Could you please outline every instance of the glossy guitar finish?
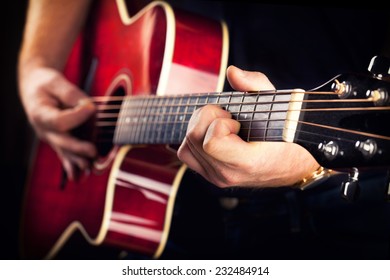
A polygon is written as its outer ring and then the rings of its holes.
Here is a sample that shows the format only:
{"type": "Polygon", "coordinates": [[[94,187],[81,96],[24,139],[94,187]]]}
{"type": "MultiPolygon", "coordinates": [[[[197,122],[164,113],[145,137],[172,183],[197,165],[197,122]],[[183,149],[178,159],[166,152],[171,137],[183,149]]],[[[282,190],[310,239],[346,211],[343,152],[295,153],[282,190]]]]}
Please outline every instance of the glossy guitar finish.
{"type": "MultiPolygon", "coordinates": [[[[185,168],[178,160],[175,153],[163,146],[144,147],[140,146],[117,146],[112,144],[113,127],[93,126],[95,120],[91,121],[92,126],[79,129],[80,137],[88,137],[97,143],[101,157],[94,163],[90,174],[82,174],[76,182],[67,181],[62,166],[55,153],[46,143],[38,142],[26,191],[22,225],[22,246],[24,258],[54,258],[75,231],[80,231],[88,242],[94,245],[106,244],[156,257],[161,254],[167,241],[176,192],[185,168]]],[[[128,13],[125,2],[121,0],[116,1],[104,0],[94,7],[90,21],[73,48],[65,73],[68,78],[94,96],[140,95],[184,92],[221,91],[223,85],[227,59],[228,40],[226,26],[222,23],[174,10],[164,2],[153,2],[131,18],[128,13]]],[[[104,101],[97,105],[104,109],[114,104],[104,101]]]]}

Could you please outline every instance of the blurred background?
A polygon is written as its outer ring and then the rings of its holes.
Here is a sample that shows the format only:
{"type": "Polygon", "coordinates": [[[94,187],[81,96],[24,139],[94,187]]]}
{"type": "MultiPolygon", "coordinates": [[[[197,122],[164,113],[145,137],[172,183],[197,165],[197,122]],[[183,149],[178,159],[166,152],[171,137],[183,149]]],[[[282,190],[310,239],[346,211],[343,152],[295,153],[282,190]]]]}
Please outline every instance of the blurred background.
{"type": "Polygon", "coordinates": [[[0,259],[18,259],[18,231],[21,202],[24,183],[26,176],[31,145],[33,137],[32,131],[27,123],[25,115],[22,108],[18,97],[16,79],[16,65],[17,55],[22,36],[27,0],[5,1],[2,8],[3,14],[0,20],[4,36],[2,40],[0,53],[1,61],[1,92],[2,100],[0,101],[1,107],[1,117],[3,125],[0,140],[0,175],[1,181],[0,186],[0,211],[1,215],[0,236],[1,243],[0,248],[0,259]]]}

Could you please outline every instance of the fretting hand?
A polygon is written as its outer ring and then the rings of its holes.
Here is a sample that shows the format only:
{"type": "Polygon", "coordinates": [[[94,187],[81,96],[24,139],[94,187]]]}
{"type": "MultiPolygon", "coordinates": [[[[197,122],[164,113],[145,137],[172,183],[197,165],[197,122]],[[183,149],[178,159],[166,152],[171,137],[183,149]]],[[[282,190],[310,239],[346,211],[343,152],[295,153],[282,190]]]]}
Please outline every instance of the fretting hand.
{"type": "MultiPolygon", "coordinates": [[[[280,142],[244,142],[237,134],[240,128],[239,122],[233,119],[230,113],[215,105],[207,105],[195,111],[189,122],[186,137],[178,151],[178,156],[180,160],[187,164],[189,168],[200,174],[212,183],[220,187],[240,186],[247,187],[266,187],[289,186],[308,176],[320,166],[309,152],[297,144],[280,142]]],[[[273,85],[264,74],[257,72],[242,71],[236,67],[232,66],[227,69],[227,78],[233,88],[240,91],[265,90],[275,89],[273,85]]]]}

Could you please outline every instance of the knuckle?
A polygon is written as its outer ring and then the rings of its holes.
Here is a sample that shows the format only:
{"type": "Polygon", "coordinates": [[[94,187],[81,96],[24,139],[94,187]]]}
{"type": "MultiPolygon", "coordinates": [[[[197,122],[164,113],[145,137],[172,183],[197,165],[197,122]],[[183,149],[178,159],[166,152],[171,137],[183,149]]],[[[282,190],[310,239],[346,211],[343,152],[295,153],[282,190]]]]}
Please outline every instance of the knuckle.
{"type": "Polygon", "coordinates": [[[191,141],[189,142],[199,141],[197,140],[203,139],[203,134],[196,128],[198,127],[192,127],[188,129],[186,135],[187,139],[191,141]]]}
{"type": "Polygon", "coordinates": [[[30,123],[34,124],[32,125],[37,125],[41,123],[42,121],[42,120],[41,116],[33,111],[28,115],[28,116],[30,123]]]}
{"type": "Polygon", "coordinates": [[[58,117],[54,117],[50,119],[50,123],[54,130],[55,130],[62,133],[67,132],[68,128],[65,122],[61,121],[62,120],[58,117]]]}
{"type": "Polygon", "coordinates": [[[202,146],[205,153],[212,155],[216,152],[218,148],[218,144],[215,142],[217,142],[215,138],[213,137],[207,137],[204,141],[202,146]]]}
{"type": "Polygon", "coordinates": [[[218,176],[218,178],[216,182],[217,186],[221,188],[224,188],[236,186],[239,184],[239,181],[234,171],[224,168],[219,168],[221,169],[217,170],[218,176]]]}

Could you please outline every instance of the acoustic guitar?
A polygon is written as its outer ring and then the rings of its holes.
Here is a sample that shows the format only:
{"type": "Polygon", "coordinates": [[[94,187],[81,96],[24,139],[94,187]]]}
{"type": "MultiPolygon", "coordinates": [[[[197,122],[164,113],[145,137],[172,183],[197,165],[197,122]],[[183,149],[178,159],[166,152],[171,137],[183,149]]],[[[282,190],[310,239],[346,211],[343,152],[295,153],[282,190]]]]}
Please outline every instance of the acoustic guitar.
{"type": "Polygon", "coordinates": [[[356,167],[388,166],[390,162],[390,132],[386,121],[390,119],[389,83],[372,75],[341,74],[309,92],[301,89],[252,92],[222,92],[228,53],[228,31],[225,23],[174,9],[165,2],[153,2],[134,15],[130,15],[124,0],[102,0],[94,7],[87,25],[76,41],[65,70],[68,79],[88,91],[98,108],[96,116],[75,132],[97,144],[99,155],[88,174],[83,174],[75,181],[68,181],[57,155],[48,144],[38,141],[26,190],[22,224],[22,242],[25,258],[54,258],[77,230],[92,245],[112,246],[158,258],[164,250],[169,236],[176,196],[187,167],[179,161],[173,147],[183,140],[191,114],[198,108],[207,104],[215,104],[226,108],[241,124],[240,137],[247,141],[282,141],[298,143],[308,150],[322,166],[338,169],[356,167]]]}

